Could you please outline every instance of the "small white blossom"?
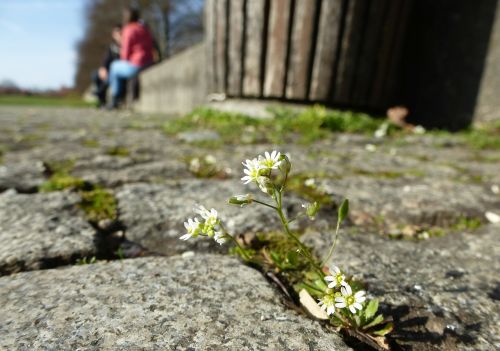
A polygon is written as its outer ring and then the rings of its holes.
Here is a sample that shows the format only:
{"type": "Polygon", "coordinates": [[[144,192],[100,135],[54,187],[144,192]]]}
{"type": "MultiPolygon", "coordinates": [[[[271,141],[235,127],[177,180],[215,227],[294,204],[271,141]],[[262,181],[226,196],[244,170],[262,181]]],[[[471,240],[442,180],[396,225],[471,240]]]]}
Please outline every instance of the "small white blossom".
{"type": "Polygon", "coordinates": [[[328,294],[324,296],[323,297],[318,304],[324,312],[325,310],[327,314],[327,315],[331,315],[335,313],[335,297],[332,295],[328,294]]]}
{"type": "Polygon", "coordinates": [[[218,214],[216,210],[212,208],[213,209],[207,210],[204,206],[200,205],[198,207],[193,210],[200,215],[205,221],[205,225],[213,226],[217,224],[218,222],[218,214]]]}
{"type": "Polygon", "coordinates": [[[225,243],[227,240],[224,233],[217,231],[216,233],[215,231],[214,239],[217,243],[221,245],[225,243]]]}
{"type": "Polygon", "coordinates": [[[184,221],[184,225],[187,231],[187,233],[181,236],[180,239],[183,240],[187,240],[193,237],[197,237],[199,235],[202,226],[198,219],[196,217],[195,219],[189,218],[185,223],[184,221]]]}
{"type": "Polygon", "coordinates": [[[280,164],[280,160],[281,153],[275,150],[270,154],[269,152],[265,152],[265,157],[259,155],[258,160],[260,165],[266,168],[267,169],[278,169],[278,168],[280,164]]]}
{"type": "Polygon", "coordinates": [[[362,310],[362,306],[361,303],[365,301],[366,297],[365,296],[365,291],[361,290],[357,292],[353,295],[352,289],[348,284],[344,282],[341,288],[341,296],[335,298],[335,306],[338,308],[347,308],[354,314],[356,313],[356,309],[358,310],[362,310]]]}
{"type": "Polygon", "coordinates": [[[247,161],[242,163],[245,167],[244,172],[246,175],[240,179],[245,183],[243,184],[247,184],[253,181],[258,182],[258,178],[260,177],[260,172],[263,168],[262,167],[257,159],[253,159],[251,160],[245,160],[247,161]]]}
{"type": "Polygon", "coordinates": [[[328,287],[329,288],[334,288],[334,287],[342,285],[343,282],[345,282],[345,276],[338,267],[334,266],[329,268],[330,272],[334,272],[334,274],[324,277],[325,281],[329,282],[328,287]]]}

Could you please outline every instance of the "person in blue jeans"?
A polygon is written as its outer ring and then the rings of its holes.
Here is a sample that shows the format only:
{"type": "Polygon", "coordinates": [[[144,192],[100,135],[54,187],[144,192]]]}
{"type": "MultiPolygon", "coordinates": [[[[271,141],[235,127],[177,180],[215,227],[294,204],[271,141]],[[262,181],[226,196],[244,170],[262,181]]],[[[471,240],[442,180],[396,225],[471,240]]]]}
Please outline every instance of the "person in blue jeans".
{"type": "Polygon", "coordinates": [[[109,84],[111,88],[112,98],[112,103],[111,108],[118,108],[119,100],[123,93],[124,85],[121,83],[125,80],[130,79],[136,76],[142,68],[149,66],[153,61],[153,38],[146,26],[139,22],[139,13],[137,9],[129,8],[124,11],[124,26],[122,32],[122,39],[120,53],[120,60],[114,61],[111,65],[109,76],[109,84]]]}

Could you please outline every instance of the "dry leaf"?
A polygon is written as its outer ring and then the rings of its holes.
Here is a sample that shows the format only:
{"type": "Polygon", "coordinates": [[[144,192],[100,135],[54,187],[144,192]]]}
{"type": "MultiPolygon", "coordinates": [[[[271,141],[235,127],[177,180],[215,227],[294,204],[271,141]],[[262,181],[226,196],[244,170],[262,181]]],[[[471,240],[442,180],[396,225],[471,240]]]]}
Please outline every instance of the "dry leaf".
{"type": "Polygon", "coordinates": [[[312,296],[304,289],[303,289],[299,292],[300,302],[304,307],[308,313],[312,316],[317,319],[324,320],[329,320],[328,316],[325,311],[322,310],[312,296]]]}

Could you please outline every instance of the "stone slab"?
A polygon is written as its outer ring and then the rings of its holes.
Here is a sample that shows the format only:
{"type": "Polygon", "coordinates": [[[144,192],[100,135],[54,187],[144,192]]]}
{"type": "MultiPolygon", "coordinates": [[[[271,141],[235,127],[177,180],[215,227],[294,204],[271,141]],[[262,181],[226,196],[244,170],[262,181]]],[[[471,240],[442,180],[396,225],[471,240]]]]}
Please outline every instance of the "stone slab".
{"type": "MultiPolygon", "coordinates": [[[[385,314],[393,316],[396,322],[396,329],[393,334],[404,349],[421,350],[495,350],[500,348],[500,303],[498,271],[500,270],[500,248],[498,244],[500,225],[488,225],[473,233],[451,233],[443,237],[419,242],[387,239],[380,236],[367,233],[354,234],[353,228],[342,230],[335,253],[331,262],[367,283],[369,293],[380,299],[385,305],[385,314]]],[[[325,232],[319,233],[310,232],[304,235],[303,240],[313,246],[322,258],[327,252],[332,239],[332,233],[325,232]]]]}
{"type": "MultiPolygon", "coordinates": [[[[197,204],[202,205],[208,208],[213,207],[217,209],[227,230],[233,234],[255,233],[260,231],[267,232],[280,228],[279,220],[274,212],[262,206],[253,205],[242,208],[226,203],[232,195],[250,193],[258,194],[259,190],[256,190],[254,185],[246,186],[235,180],[217,180],[193,179],[191,180],[174,181],[159,185],[143,184],[133,184],[117,189],[116,196],[119,206],[120,219],[126,228],[126,235],[128,239],[136,242],[152,250],[157,250],[166,254],[171,254],[193,249],[204,250],[212,250],[220,246],[213,241],[203,238],[196,240],[180,241],[179,237],[185,233],[184,222],[189,217],[195,217],[193,209],[197,204]]],[[[299,198],[293,198],[288,202],[291,215],[299,210],[301,203],[299,198]]],[[[303,221],[297,221],[295,229],[302,225],[303,221]]]]}
{"type": "Polygon", "coordinates": [[[45,181],[43,162],[33,160],[31,161],[11,162],[4,164],[0,164],[0,192],[9,189],[15,189],[20,192],[35,192],[39,186],[45,181]]]}
{"type": "Polygon", "coordinates": [[[236,259],[214,255],[200,255],[189,258],[176,257],[166,258],[145,258],[88,265],[55,270],[24,273],[0,279],[0,314],[2,318],[0,325],[0,348],[26,350],[32,349],[85,350],[337,350],[351,350],[337,334],[325,331],[319,324],[295,313],[281,303],[279,293],[270,286],[260,273],[239,263],[236,259]]]}
{"type": "Polygon", "coordinates": [[[0,194],[0,239],[2,243],[0,250],[0,274],[6,274],[26,270],[33,270],[52,267],[57,265],[71,262],[80,257],[95,255],[96,249],[94,242],[96,232],[84,218],[82,213],[75,207],[80,198],[75,194],[62,192],[31,194],[19,194],[11,190],[0,194]]]}

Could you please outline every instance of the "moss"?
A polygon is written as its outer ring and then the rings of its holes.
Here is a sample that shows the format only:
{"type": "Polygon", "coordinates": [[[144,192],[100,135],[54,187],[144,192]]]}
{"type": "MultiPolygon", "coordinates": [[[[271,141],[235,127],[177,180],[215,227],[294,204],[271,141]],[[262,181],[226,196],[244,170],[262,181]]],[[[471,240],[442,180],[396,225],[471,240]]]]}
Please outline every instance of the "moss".
{"type": "MultiPolygon", "coordinates": [[[[307,271],[309,267],[308,261],[301,255],[297,251],[297,245],[293,240],[279,231],[273,232],[259,233],[252,239],[250,243],[246,245],[246,251],[251,254],[250,264],[265,272],[271,271],[285,278],[289,283],[294,284],[300,280],[307,271]]],[[[236,249],[233,253],[238,253],[236,249]]]]}
{"type": "Polygon", "coordinates": [[[482,226],[483,224],[482,220],[477,217],[471,217],[461,216],[448,226],[428,226],[424,225],[420,226],[414,225],[400,225],[399,231],[387,233],[388,237],[395,239],[422,240],[428,239],[434,237],[439,237],[456,232],[470,232],[475,230],[482,226]],[[412,227],[410,231],[405,233],[404,228],[408,227],[412,227]]]}
{"type": "Polygon", "coordinates": [[[92,139],[87,139],[82,141],[82,145],[89,148],[95,148],[99,147],[100,144],[99,141],[92,139]]]}
{"type": "Polygon", "coordinates": [[[46,169],[49,174],[68,174],[73,170],[75,163],[75,161],[71,159],[66,159],[68,160],[47,161],[43,163],[46,169]]]}
{"type": "Polygon", "coordinates": [[[481,224],[483,224],[481,219],[477,217],[461,217],[451,226],[451,230],[456,231],[472,231],[477,229],[483,225],[481,224]]]}
{"type": "Polygon", "coordinates": [[[162,126],[165,134],[172,135],[189,130],[214,130],[221,136],[221,143],[244,144],[264,143],[268,142],[275,143],[283,143],[292,140],[307,143],[324,138],[334,132],[365,133],[372,133],[381,125],[382,121],[365,114],[350,111],[328,110],[321,106],[315,106],[299,111],[286,108],[274,108],[268,109],[273,118],[256,118],[240,113],[224,112],[206,108],[200,108],[183,117],[168,121],[162,126]]]}
{"type": "Polygon", "coordinates": [[[106,150],[106,154],[113,156],[123,157],[127,157],[130,156],[130,152],[126,147],[120,146],[114,146],[116,147],[109,148],[106,150]]]}
{"type": "Polygon", "coordinates": [[[84,188],[86,184],[84,180],[79,178],[74,177],[67,174],[61,173],[55,173],[45,182],[39,186],[39,191],[44,192],[60,191],[66,189],[72,189],[76,190],[84,188]]]}
{"type": "Polygon", "coordinates": [[[97,222],[104,219],[109,219],[113,220],[117,218],[117,205],[116,200],[113,194],[107,190],[97,187],[89,191],[83,191],[80,193],[81,199],[79,206],[86,214],[87,219],[93,222],[97,222]]]}
{"type": "Polygon", "coordinates": [[[441,136],[452,137],[473,149],[480,150],[484,150],[488,149],[495,150],[500,150],[500,122],[496,121],[493,122],[485,123],[481,125],[472,127],[468,129],[456,133],[440,130],[433,130],[428,133],[435,136],[441,136]]]}
{"type": "Polygon", "coordinates": [[[408,176],[417,177],[421,177],[425,176],[425,173],[419,170],[415,169],[410,169],[402,171],[373,171],[361,169],[354,168],[349,170],[354,174],[366,176],[375,178],[379,178],[394,179],[403,177],[408,176]]]}

